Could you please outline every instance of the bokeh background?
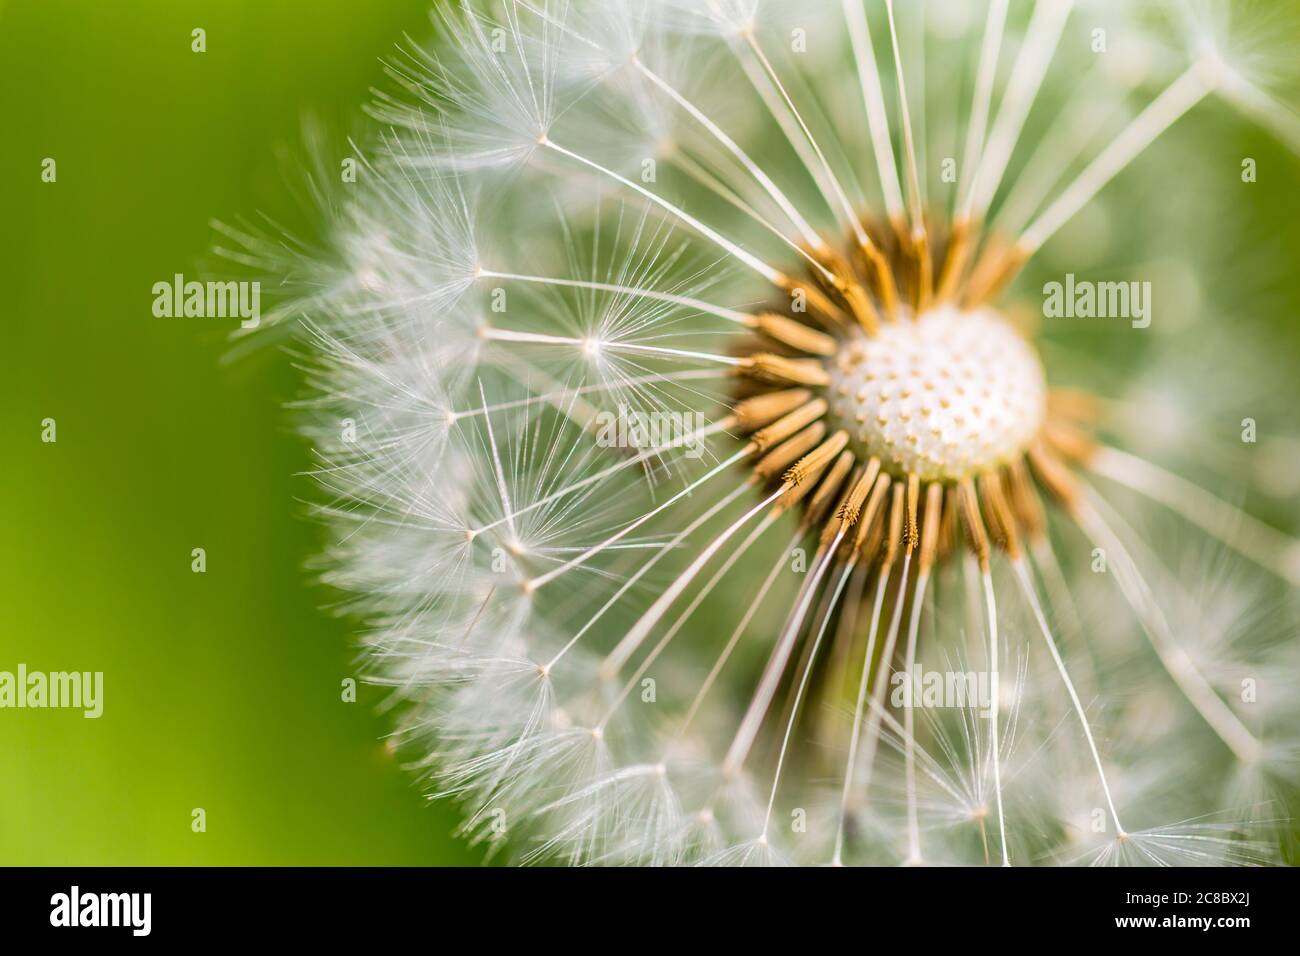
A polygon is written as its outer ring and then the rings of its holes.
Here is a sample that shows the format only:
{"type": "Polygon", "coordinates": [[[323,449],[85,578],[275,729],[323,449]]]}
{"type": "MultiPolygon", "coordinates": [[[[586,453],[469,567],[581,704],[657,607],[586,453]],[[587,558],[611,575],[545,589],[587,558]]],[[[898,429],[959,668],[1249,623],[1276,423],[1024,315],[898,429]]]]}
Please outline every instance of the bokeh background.
{"type": "Polygon", "coordinates": [[[342,703],[340,681],[355,673],[346,625],[319,609],[331,599],[302,569],[319,541],[319,529],[302,517],[308,455],[282,405],[298,393],[297,375],[285,353],[272,346],[230,363],[227,320],[153,318],[151,285],[178,272],[196,279],[214,239],[208,221],[267,211],[292,227],[311,225],[288,199],[277,147],[294,148],[307,112],[329,123],[356,112],[402,31],[427,32],[427,7],[411,0],[9,0],[0,4],[0,190],[3,452],[0,495],[0,669],[97,670],[105,673],[105,712],[97,721],[67,710],[0,710],[0,864],[422,864],[474,862],[478,856],[453,837],[454,808],[428,802],[384,745],[379,693],[362,687],[357,704],[342,703]],[[57,444],[40,443],[40,421],[57,421],[57,444]],[[206,548],[207,573],[191,573],[191,549],[206,548]],[[57,160],[57,183],[39,180],[44,157],[57,160]],[[190,832],[194,807],[207,810],[207,833],[190,832]],[[207,31],[207,53],[190,52],[194,27],[207,31]]]}
{"type": "MultiPolygon", "coordinates": [[[[273,343],[230,362],[230,321],[152,317],[152,284],[180,272],[199,279],[214,238],[208,220],[268,215],[310,237],[314,219],[293,199],[277,152],[296,149],[307,113],[341,129],[382,77],[380,62],[405,30],[422,37],[430,29],[423,0],[0,0],[0,317],[0,441],[0,669],[104,671],[106,711],[98,721],[74,711],[0,711],[0,864],[462,864],[482,857],[454,836],[455,807],[429,803],[385,745],[379,692],[362,687],[356,704],[341,701],[340,681],[355,674],[348,625],[322,610],[333,598],[304,570],[322,535],[303,515],[309,457],[285,406],[301,385],[289,357],[273,343]],[[191,573],[191,549],[206,549],[207,573],[191,573]],[[39,441],[44,418],[57,420],[57,444],[39,441]],[[45,157],[57,160],[57,183],[40,181],[45,157]],[[206,810],[207,832],[191,832],[191,810],[206,810]],[[194,28],[206,30],[207,52],[190,51],[194,28]]],[[[1256,377],[1269,391],[1226,392],[1210,414],[1210,438],[1231,446],[1244,415],[1259,415],[1262,434],[1292,440],[1297,393],[1295,369],[1300,351],[1300,285],[1294,273],[1300,232],[1295,160],[1272,138],[1211,105],[1196,126],[1177,126],[1143,168],[1115,184],[1065,248],[1095,247],[1103,229],[1108,252],[1074,271],[1122,279],[1127,243],[1194,236],[1184,270],[1162,284],[1177,289],[1180,275],[1207,278],[1181,308],[1198,311],[1141,338],[1097,326],[1047,329],[1056,346],[1087,348],[1119,376],[1143,364],[1146,348],[1205,348],[1204,330],[1240,329],[1270,372],[1256,377]],[[1188,151],[1196,151],[1209,179],[1166,190],[1188,151]],[[1260,181],[1247,187],[1237,179],[1241,156],[1257,157],[1260,181]]],[[[1257,512],[1294,531],[1294,488],[1284,482],[1249,498],[1257,512]]],[[[1021,281],[1028,290],[1082,262],[1077,255],[1053,264],[1049,256],[1021,281]]],[[[1220,373],[1209,349],[1205,382],[1220,373]]]]}

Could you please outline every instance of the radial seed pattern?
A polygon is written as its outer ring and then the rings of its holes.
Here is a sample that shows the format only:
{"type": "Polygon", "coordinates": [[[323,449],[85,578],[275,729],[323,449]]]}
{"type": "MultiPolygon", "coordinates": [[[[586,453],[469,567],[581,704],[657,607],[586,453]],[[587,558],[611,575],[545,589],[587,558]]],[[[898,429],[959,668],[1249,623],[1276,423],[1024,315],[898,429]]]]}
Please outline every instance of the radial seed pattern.
{"type": "MultiPolygon", "coordinates": [[[[1295,123],[1270,92],[1278,64],[1189,12],[1169,22],[1128,2],[1049,0],[977,3],[504,0],[445,11],[437,43],[403,52],[371,112],[385,127],[345,198],[332,267],[239,232],[242,261],[269,265],[305,293],[282,314],[309,314],[321,415],[311,428],[335,538],[325,564],[364,624],[370,677],[393,689],[403,747],[434,790],[465,802],[465,833],[521,858],[589,863],[1260,862],[1275,858],[1261,812],[1288,768],[1266,731],[1300,724],[1253,708],[1188,654],[1164,609],[1183,587],[1092,478],[1125,484],[1259,566],[1284,574],[1296,543],[1167,472],[1106,445],[1105,402],[1057,386],[1066,348],[1041,353],[1007,323],[1003,295],[1036,252],[1170,126],[1218,92],[1291,137],[1295,123]],[[983,698],[930,708],[893,692],[922,671],[970,677],[983,698]],[[1168,766],[1187,757],[1196,786],[1168,786],[1168,766]],[[1111,53],[1093,53],[1099,27],[1117,40],[1111,53]],[[1118,609],[1102,626],[1087,612],[1118,609]],[[1186,28],[1182,50],[1164,40],[1186,28]]],[[[1296,699],[1293,686],[1258,699],[1296,699]]]]}

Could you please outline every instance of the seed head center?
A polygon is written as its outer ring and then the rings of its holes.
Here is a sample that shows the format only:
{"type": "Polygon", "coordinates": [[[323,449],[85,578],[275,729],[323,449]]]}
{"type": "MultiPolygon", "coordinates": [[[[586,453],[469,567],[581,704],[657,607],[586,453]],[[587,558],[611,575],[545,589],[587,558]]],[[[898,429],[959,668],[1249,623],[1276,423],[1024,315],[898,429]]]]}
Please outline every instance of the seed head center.
{"type": "Polygon", "coordinates": [[[846,342],[831,363],[828,404],[836,426],[847,429],[860,454],[878,457],[887,470],[897,475],[914,474],[927,481],[954,481],[1007,462],[1022,453],[1043,424],[1047,390],[1042,366],[1034,350],[999,313],[986,307],[967,312],[945,305],[908,320],[883,324],[876,336],[859,335],[846,342]]]}

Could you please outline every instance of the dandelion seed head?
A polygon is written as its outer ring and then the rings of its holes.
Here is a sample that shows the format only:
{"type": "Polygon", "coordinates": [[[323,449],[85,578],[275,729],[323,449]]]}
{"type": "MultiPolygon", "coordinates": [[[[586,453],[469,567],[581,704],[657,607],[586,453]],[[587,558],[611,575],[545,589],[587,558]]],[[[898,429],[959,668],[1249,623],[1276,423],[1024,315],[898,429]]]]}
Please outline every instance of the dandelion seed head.
{"type": "Polygon", "coordinates": [[[857,338],[833,363],[829,388],[832,413],[866,458],[879,457],[897,477],[914,474],[927,481],[955,481],[999,466],[1022,454],[1043,423],[1047,390],[1042,367],[1031,347],[992,309],[965,315],[948,306],[920,315],[914,322],[887,325],[877,336],[857,338]]]}
{"type": "MultiPolygon", "coordinates": [[[[1292,129],[1267,32],[1193,15],[1182,50],[1128,4],[909,4],[508,0],[454,5],[436,17],[438,39],[404,46],[369,112],[382,129],[357,149],[364,172],[332,210],[329,250],[321,255],[230,229],[241,262],[281,275],[298,298],[274,316],[306,314],[307,424],[332,539],[319,565],[361,627],[369,678],[392,691],[398,749],[434,792],[462,802],[465,837],[523,862],[672,864],[1166,862],[1248,863],[1268,858],[1270,803],[1293,792],[1293,641],[1257,642],[1260,577],[1293,572],[1300,545],[1151,459],[1193,450],[1239,332],[1144,339],[1171,371],[1136,383],[1067,342],[1021,334],[1022,267],[1098,268],[1124,246],[1110,184],[1160,135],[1217,93],[1286,138],[1292,129]],[[1240,580],[1180,565],[1183,541],[1145,521],[1155,510],[1246,562],[1240,580]],[[949,682],[904,702],[890,697],[899,679],[931,670],[949,682]],[[1095,19],[1109,27],[1110,50],[1078,70],[1095,19]],[[1168,396],[1176,414],[1162,419],[1150,395],[1168,396]],[[1207,359],[1190,375],[1185,358],[1200,345],[1207,359]],[[1241,697],[1243,680],[1265,693],[1259,704],[1241,697]]],[[[1161,248],[1133,268],[1176,261],[1177,312],[1196,312],[1226,279],[1161,248]]],[[[1199,464],[1229,461],[1207,447],[1199,464]]]]}

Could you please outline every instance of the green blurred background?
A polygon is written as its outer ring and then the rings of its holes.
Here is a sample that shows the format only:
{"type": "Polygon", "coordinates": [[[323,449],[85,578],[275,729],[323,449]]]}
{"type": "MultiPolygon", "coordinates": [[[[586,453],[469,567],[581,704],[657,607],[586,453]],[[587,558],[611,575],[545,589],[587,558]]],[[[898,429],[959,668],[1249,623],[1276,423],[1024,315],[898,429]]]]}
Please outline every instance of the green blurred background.
{"type": "Polygon", "coordinates": [[[305,112],[332,118],[355,113],[402,31],[427,31],[426,5],[412,0],[0,0],[0,179],[4,336],[0,359],[4,451],[0,479],[0,669],[103,670],[106,708],[98,721],[69,710],[0,711],[0,864],[414,864],[470,862],[479,857],[453,836],[454,807],[425,802],[416,783],[385,749],[377,692],[362,686],[357,704],[341,702],[340,681],[354,673],[347,627],[318,608],[330,599],[301,570],[321,535],[296,503],[312,489],[297,473],[309,462],[283,405],[299,388],[288,358],[274,347],[227,364],[229,320],[153,318],[151,285],[178,272],[195,279],[214,237],[207,223],[266,210],[294,225],[274,147],[295,145],[305,112]],[[206,548],[207,573],[191,573],[191,549],[206,548]],[[57,421],[57,444],[40,442],[40,421],[57,421]],[[207,30],[207,53],[190,52],[193,28],[207,30]],[[57,183],[40,182],[43,158],[57,160],[57,183]],[[207,832],[191,832],[191,809],[206,809],[207,832]]]}
{"type": "MultiPolygon", "coordinates": [[[[0,470],[0,669],[104,671],[105,711],[98,721],[68,710],[0,711],[0,864],[415,864],[476,862],[482,856],[454,837],[455,807],[430,803],[386,748],[378,692],[362,687],[356,704],[341,701],[340,682],[354,673],[347,625],[319,609],[332,599],[302,571],[322,536],[301,514],[308,455],[283,404],[298,394],[299,378],[285,353],[269,346],[230,364],[229,320],[153,318],[151,285],[178,272],[198,279],[213,238],[208,221],[269,212],[290,228],[310,233],[311,219],[288,193],[276,147],[295,147],[304,114],[315,113],[334,126],[356,113],[403,30],[422,37],[429,27],[423,0],[0,0],[0,276],[4,336],[0,354],[4,465],[0,470]],[[206,548],[207,573],[191,573],[191,549],[206,548]],[[57,420],[57,444],[39,441],[44,418],[57,420]],[[206,29],[207,52],[191,53],[191,30],[206,29]],[[57,160],[57,183],[40,181],[45,157],[57,160]],[[207,832],[191,832],[191,811],[205,809],[207,832]]],[[[1191,262],[1251,261],[1244,283],[1205,282],[1202,308],[1230,311],[1290,365],[1300,347],[1300,289],[1293,272],[1300,231],[1294,160],[1272,138],[1213,108],[1200,128],[1175,127],[1145,172],[1126,173],[1115,189],[1145,198],[1124,207],[1101,278],[1114,278],[1126,242],[1151,237],[1154,211],[1168,232],[1199,236],[1191,262]],[[1183,186],[1177,204],[1148,192],[1193,149],[1223,178],[1205,189],[1183,186]],[[1236,178],[1242,154],[1260,158],[1260,183],[1244,189],[1236,178]]],[[[1141,361],[1134,337],[1092,327],[1045,329],[1049,337],[1128,362],[1141,361]]],[[[1221,405],[1212,428],[1230,441],[1254,406],[1221,405]]],[[[1263,498],[1257,510],[1284,526],[1295,513],[1290,504],[1263,498]]],[[[1027,290],[1064,270],[1048,260],[1024,278],[1027,290]]],[[[1272,394],[1294,413],[1294,376],[1272,394]]],[[[1275,417],[1260,429],[1292,431],[1275,417]]]]}

